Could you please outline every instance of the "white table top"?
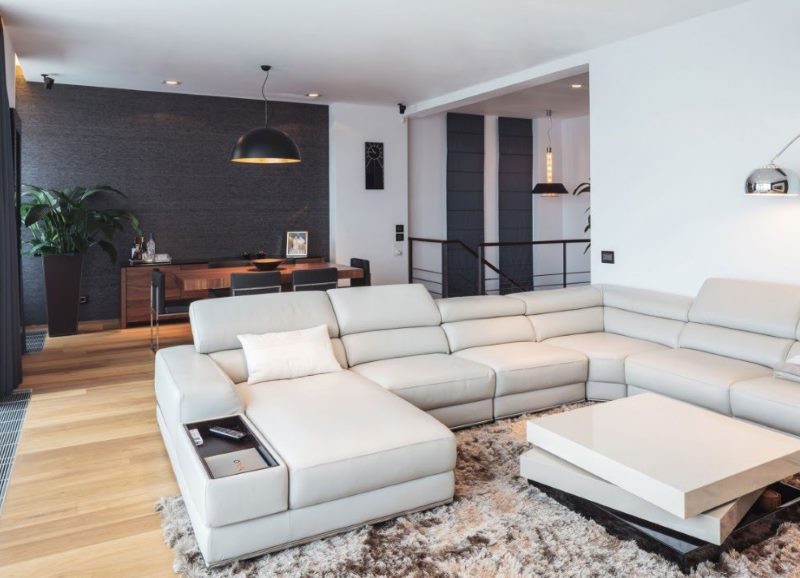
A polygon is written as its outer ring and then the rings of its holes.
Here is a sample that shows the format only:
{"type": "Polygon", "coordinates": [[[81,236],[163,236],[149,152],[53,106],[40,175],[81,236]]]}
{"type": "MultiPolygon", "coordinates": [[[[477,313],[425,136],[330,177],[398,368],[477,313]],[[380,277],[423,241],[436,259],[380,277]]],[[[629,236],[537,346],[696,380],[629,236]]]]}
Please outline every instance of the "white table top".
{"type": "Polygon", "coordinates": [[[653,504],[682,518],[687,518],[706,511],[800,471],[800,439],[769,430],[656,394],[643,394],[528,421],[528,440],[549,452],[612,483],[653,504]]]}

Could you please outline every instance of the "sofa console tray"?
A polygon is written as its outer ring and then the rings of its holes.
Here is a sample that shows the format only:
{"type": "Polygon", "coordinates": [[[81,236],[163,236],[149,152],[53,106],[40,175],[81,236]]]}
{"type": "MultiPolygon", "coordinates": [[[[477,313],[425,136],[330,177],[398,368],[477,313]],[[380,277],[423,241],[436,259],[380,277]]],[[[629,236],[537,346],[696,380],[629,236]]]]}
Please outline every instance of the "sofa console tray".
{"type": "Polygon", "coordinates": [[[269,451],[258,439],[241,415],[235,415],[184,424],[185,433],[191,440],[190,430],[197,429],[203,439],[203,444],[199,446],[192,443],[210,479],[215,478],[208,465],[205,458],[251,449],[255,449],[266,464],[266,468],[277,467],[278,463],[269,451]],[[208,431],[212,427],[219,426],[240,431],[248,435],[239,441],[219,437],[208,431]]]}

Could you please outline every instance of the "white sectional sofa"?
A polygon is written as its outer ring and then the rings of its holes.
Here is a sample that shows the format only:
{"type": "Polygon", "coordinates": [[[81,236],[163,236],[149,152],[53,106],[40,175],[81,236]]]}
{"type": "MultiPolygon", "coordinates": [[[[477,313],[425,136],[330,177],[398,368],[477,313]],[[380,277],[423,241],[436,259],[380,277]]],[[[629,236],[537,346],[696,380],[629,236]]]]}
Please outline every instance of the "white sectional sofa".
{"type": "Polygon", "coordinates": [[[157,419],[203,555],[209,565],[283,548],[355,526],[448,502],[453,498],[456,449],[451,429],[584,399],[609,400],[650,390],[795,435],[800,435],[800,383],[774,377],[773,367],[800,352],[800,287],[724,279],[709,279],[695,299],[633,288],[597,286],[512,295],[454,298],[434,301],[420,285],[377,286],[196,301],[190,310],[194,344],[160,350],[156,358],[157,419]],[[247,385],[247,365],[237,335],[295,330],[326,325],[341,372],[247,385]],[[182,424],[190,422],[240,413],[278,463],[274,468],[210,480],[182,424]]]}

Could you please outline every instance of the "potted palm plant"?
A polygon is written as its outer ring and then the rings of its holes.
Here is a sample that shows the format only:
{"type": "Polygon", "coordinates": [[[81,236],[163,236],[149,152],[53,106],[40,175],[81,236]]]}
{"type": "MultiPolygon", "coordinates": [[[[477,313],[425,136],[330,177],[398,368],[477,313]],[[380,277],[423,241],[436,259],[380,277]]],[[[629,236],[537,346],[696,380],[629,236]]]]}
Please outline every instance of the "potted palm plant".
{"type": "Polygon", "coordinates": [[[123,193],[109,186],[81,187],[68,187],[61,190],[49,189],[31,185],[23,185],[20,207],[22,221],[30,233],[30,238],[25,243],[23,252],[28,255],[41,256],[43,264],[49,332],[51,336],[69,335],[77,333],[79,313],[80,289],[83,255],[93,246],[98,246],[107,254],[113,265],[117,263],[117,251],[111,242],[115,234],[129,225],[139,234],[139,220],[133,213],[120,209],[99,208],[91,205],[91,201],[98,195],[113,195],[125,198],[123,193]]]}

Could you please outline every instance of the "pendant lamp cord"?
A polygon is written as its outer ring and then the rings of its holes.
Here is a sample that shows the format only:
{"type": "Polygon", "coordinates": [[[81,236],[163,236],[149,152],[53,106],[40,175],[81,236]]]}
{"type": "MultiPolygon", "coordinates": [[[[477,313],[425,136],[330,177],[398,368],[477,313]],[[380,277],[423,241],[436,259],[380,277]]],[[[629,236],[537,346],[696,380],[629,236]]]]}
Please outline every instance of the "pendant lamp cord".
{"type": "Polygon", "coordinates": [[[265,76],[262,86],[261,91],[262,97],[264,101],[265,111],[265,127],[269,126],[268,125],[268,101],[265,90],[266,85],[269,77],[270,72],[271,71],[267,70],[265,76]]]}

